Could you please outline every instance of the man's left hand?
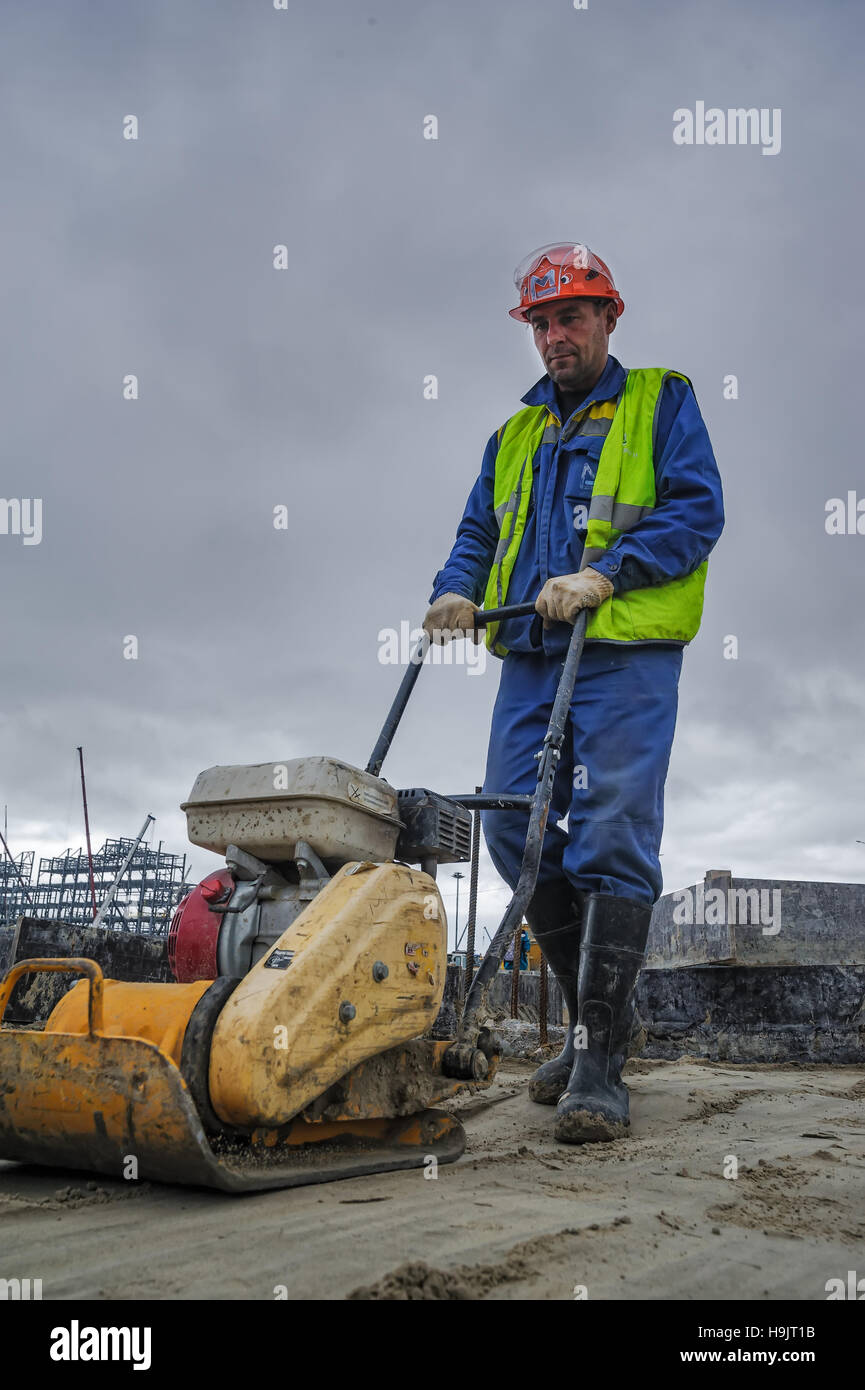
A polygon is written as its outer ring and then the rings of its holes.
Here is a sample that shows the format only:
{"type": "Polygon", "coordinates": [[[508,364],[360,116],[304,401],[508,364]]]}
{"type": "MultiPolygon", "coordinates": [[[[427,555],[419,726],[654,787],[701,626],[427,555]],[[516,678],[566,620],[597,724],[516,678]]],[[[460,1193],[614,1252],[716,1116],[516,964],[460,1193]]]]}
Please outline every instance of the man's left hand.
{"type": "Polygon", "coordinates": [[[595,609],[615,591],[609,578],[588,567],[579,573],[550,578],[543,587],[535,605],[537,611],[544,619],[544,627],[548,628],[553,621],[563,621],[573,624],[580,610],[586,608],[595,609]]]}

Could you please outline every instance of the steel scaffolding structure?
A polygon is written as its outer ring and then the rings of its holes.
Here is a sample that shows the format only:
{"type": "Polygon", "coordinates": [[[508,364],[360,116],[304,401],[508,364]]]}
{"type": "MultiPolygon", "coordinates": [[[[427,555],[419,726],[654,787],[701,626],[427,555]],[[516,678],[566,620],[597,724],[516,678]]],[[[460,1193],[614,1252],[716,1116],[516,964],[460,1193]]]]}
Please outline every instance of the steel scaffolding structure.
{"type": "MultiPolygon", "coordinates": [[[[22,915],[87,926],[93,919],[87,851],[69,849],[63,855],[40,858],[35,882],[33,878],[34,853],[28,850],[13,860],[0,860],[0,923],[11,923],[22,915]]],[[[103,922],[104,927],[134,933],[159,934],[167,932],[175,905],[189,888],[186,879],[186,855],[169,854],[160,841],[154,849],[141,842],[136,850],[103,922]]],[[[101,904],[135,842],[132,838],[109,839],[93,855],[93,871],[97,904],[101,904]]]]}

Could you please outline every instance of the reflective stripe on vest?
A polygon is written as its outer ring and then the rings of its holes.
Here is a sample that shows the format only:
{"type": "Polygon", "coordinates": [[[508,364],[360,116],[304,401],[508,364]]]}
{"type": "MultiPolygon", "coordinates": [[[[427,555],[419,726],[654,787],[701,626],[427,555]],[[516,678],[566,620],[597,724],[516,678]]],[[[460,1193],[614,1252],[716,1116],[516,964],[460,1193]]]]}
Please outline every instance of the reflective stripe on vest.
{"type": "MultiPolygon", "coordinates": [[[[556,419],[545,405],[525,408],[509,420],[501,431],[494,483],[494,509],[499,528],[499,539],[488,580],[484,605],[488,608],[504,606],[510,578],[524,531],[532,489],[532,461],[548,422],[556,419]],[[497,462],[504,450],[506,464],[500,469],[497,462]]],[[[499,624],[492,623],[486,629],[486,644],[493,650],[499,624]]],[[[504,648],[496,654],[505,655],[504,648]]]]}
{"type": "MultiPolygon", "coordinates": [[[[510,418],[500,432],[494,484],[494,505],[500,536],[483,602],[486,608],[505,606],[509,583],[525,528],[533,480],[532,461],[539,445],[579,436],[605,434],[590,502],[581,569],[593,564],[621,534],[650,514],[656,502],[654,452],[658,408],[664,381],[669,375],[688,381],[682,374],[657,368],[629,370],[619,399],[594,404],[583,418],[572,419],[562,432],[558,419],[546,405],[526,407],[510,418]]],[[[707,564],[706,560],[691,574],[661,585],[615,594],[588,615],[587,635],[589,639],[625,642],[660,640],[690,641],[699,629],[707,564]]],[[[497,638],[499,624],[490,624],[486,632],[486,644],[496,655],[505,656],[507,649],[497,638]]]]}

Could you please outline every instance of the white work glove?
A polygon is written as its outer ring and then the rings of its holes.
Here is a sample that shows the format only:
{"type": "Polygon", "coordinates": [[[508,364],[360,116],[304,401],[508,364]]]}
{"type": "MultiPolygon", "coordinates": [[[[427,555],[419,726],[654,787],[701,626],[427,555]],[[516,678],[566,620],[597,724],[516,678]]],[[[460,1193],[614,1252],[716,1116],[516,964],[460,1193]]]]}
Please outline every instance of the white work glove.
{"type": "Polygon", "coordinates": [[[483,630],[473,627],[473,614],[479,610],[479,606],[462,595],[454,593],[444,593],[430,607],[423,621],[423,628],[434,643],[445,644],[453,638],[466,636],[471,637],[476,644],[483,640],[483,630]]]}
{"type": "Polygon", "coordinates": [[[595,609],[615,591],[609,578],[588,567],[579,573],[550,578],[543,587],[534,606],[544,619],[544,628],[550,627],[553,621],[563,621],[573,624],[580,610],[586,608],[595,609]]]}

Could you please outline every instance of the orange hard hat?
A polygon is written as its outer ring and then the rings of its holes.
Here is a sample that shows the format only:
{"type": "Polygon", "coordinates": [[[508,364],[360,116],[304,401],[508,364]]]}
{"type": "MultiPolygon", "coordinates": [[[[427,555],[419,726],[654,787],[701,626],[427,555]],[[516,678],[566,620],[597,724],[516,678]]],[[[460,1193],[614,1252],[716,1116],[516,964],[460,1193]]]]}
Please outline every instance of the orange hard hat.
{"type": "Polygon", "coordinates": [[[513,276],[520,298],[520,305],[508,311],[511,317],[522,322],[528,322],[527,313],[539,303],[576,296],[611,299],[616,305],[617,317],[621,315],[625,306],[615,287],[612,275],[606,264],[581,243],[553,243],[534,251],[520,263],[513,276]]]}

